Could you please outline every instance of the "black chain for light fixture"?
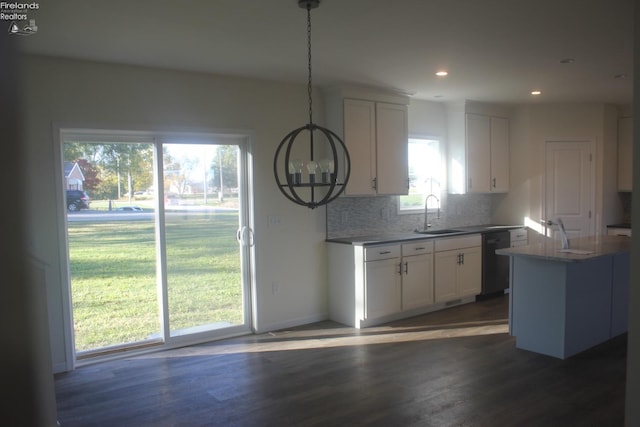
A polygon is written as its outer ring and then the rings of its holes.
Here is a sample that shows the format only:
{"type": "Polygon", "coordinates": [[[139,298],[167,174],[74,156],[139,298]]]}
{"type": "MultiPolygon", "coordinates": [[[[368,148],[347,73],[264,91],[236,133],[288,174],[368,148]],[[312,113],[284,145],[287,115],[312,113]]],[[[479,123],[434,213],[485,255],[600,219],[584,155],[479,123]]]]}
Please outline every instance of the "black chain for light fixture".
{"type": "Polygon", "coordinates": [[[298,6],[307,10],[308,73],[308,93],[309,123],[288,133],[277,148],[274,159],[274,174],[278,187],[285,197],[297,204],[306,206],[312,209],[335,200],[344,191],[350,176],[350,159],[348,151],[344,143],[339,136],[330,130],[313,123],[311,35],[311,9],[319,7],[320,0],[298,0],[298,6]],[[291,159],[292,150],[298,136],[304,130],[309,131],[309,148],[310,158],[307,164],[310,168],[307,182],[302,181],[302,161],[291,159]],[[331,155],[331,159],[324,159],[320,162],[325,164],[320,180],[316,181],[317,164],[314,159],[314,131],[319,131],[326,139],[331,155]],[[283,148],[285,148],[283,161],[279,163],[283,148]],[[338,182],[338,176],[344,176],[343,182],[338,182]],[[281,181],[280,173],[286,177],[285,182],[281,181]],[[344,159],[344,165],[340,158],[340,153],[344,159]],[[282,167],[279,174],[278,166],[282,167]]]}
{"type": "Polygon", "coordinates": [[[308,85],[307,90],[308,94],[309,116],[309,124],[313,123],[312,112],[312,65],[311,42],[311,7],[317,8],[319,4],[318,0],[314,2],[309,1],[299,0],[298,3],[300,7],[306,6],[307,12],[307,35],[308,57],[308,85]]]}

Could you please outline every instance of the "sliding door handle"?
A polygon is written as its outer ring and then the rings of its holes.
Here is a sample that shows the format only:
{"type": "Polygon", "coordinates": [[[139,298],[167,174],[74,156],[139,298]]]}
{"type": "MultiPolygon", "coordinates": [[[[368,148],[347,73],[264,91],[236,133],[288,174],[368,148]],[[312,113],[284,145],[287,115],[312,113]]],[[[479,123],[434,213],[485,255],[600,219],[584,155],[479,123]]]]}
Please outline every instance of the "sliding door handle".
{"type": "Polygon", "coordinates": [[[246,245],[250,247],[254,247],[254,234],[253,229],[247,226],[243,226],[237,230],[236,238],[238,242],[242,245],[246,245]]]}

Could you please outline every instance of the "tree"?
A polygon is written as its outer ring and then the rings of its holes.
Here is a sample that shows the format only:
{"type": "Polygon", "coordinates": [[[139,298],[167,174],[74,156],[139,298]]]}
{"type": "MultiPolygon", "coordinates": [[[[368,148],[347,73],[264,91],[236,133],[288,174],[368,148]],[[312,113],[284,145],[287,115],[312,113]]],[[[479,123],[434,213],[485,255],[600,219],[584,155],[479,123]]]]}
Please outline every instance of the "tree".
{"type": "Polygon", "coordinates": [[[93,165],[91,162],[83,158],[79,158],[75,160],[83,174],[85,179],[83,183],[83,189],[92,193],[93,193],[98,186],[101,182],[101,180],[98,176],[99,172],[93,165]]]}
{"type": "Polygon", "coordinates": [[[102,149],[103,155],[103,163],[106,170],[115,173],[117,181],[117,198],[122,198],[123,181],[126,177],[126,193],[131,203],[135,188],[149,187],[151,180],[153,151],[151,144],[104,144],[102,149]]]}
{"type": "Polygon", "coordinates": [[[166,193],[175,192],[182,198],[188,187],[189,181],[189,174],[194,168],[196,161],[195,159],[182,158],[181,161],[174,159],[168,151],[166,147],[163,148],[164,166],[164,188],[166,193]]]}
{"type": "Polygon", "coordinates": [[[211,165],[213,186],[219,188],[219,194],[222,195],[225,188],[238,188],[238,182],[237,166],[238,160],[238,147],[234,145],[221,145],[217,147],[216,155],[211,162],[211,165]]]}
{"type": "Polygon", "coordinates": [[[136,189],[147,189],[152,185],[153,179],[153,148],[152,144],[126,143],[102,143],[68,142],[64,144],[64,161],[78,161],[85,178],[85,188],[92,189],[94,198],[121,198],[125,186],[130,202],[136,189]]]}
{"type": "Polygon", "coordinates": [[[93,165],[97,165],[100,160],[101,145],[93,143],[73,142],[68,142],[64,144],[64,161],[73,161],[80,158],[85,159],[93,165]]]}

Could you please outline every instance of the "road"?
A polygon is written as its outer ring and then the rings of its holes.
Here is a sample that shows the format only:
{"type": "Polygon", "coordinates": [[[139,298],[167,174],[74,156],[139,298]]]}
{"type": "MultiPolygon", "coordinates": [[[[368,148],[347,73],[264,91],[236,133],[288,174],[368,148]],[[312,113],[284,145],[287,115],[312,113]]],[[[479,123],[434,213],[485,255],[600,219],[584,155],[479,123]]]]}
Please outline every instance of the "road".
{"type": "MultiPolygon", "coordinates": [[[[143,211],[119,211],[115,210],[111,211],[85,210],[67,213],[68,222],[85,221],[109,221],[124,220],[153,220],[155,216],[154,211],[147,210],[143,211]]],[[[165,209],[165,216],[192,214],[211,214],[227,212],[238,212],[237,208],[231,208],[187,206],[181,206],[174,209],[165,209]]]]}

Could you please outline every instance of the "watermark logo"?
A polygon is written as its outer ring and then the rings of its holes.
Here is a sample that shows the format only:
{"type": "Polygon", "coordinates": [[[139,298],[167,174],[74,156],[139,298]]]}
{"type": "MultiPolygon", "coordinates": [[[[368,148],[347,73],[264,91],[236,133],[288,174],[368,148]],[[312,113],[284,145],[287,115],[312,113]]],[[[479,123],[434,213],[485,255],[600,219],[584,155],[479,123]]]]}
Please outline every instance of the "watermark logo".
{"type": "Polygon", "coordinates": [[[37,32],[38,28],[35,22],[35,19],[30,19],[28,24],[25,25],[21,28],[15,21],[12,21],[9,27],[9,33],[16,35],[29,35],[33,34],[37,32]]]}
{"type": "Polygon", "coordinates": [[[6,22],[8,25],[8,34],[13,35],[27,36],[37,33],[38,27],[34,18],[30,14],[40,9],[40,4],[36,2],[29,3],[0,1],[0,22],[6,22]]]}

